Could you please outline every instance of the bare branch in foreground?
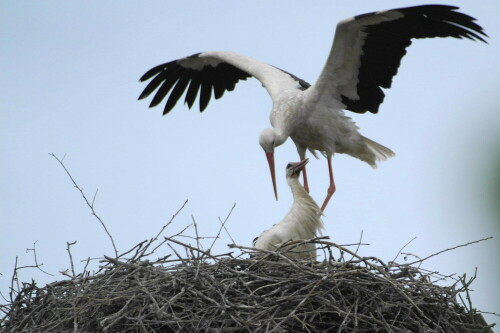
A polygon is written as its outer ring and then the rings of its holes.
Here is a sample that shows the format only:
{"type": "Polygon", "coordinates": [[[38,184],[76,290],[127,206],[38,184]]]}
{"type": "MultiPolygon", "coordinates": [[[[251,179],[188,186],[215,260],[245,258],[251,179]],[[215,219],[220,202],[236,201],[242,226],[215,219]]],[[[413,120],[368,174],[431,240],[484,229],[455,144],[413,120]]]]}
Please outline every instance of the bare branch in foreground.
{"type": "Polygon", "coordinates": [[[229,212],[224,221],[221,220],[219,216],[218,219],[220,221],[221,225],[216,236],[213,241],[208,250],[208,252],[210,252],[214,245],[216,241],[219,237],[221,233],[222,229],[224,229],[230,238],[234,245],[234,240],[229,233],[225,225],[232,213],[236,205],[236,203],[235,202],[229,212]]]}
{"type": "Polygon", "coordinates": [[[430,258],[438,255],[445,252],[457,249],[458,248],[467,246],[473,244],[492,239],[494,237],[490,236],[479,240],[474,241],[459,245],[449,248],[445,249],[418,260],[407,264],[406,265],[410,266],[427,260],[430,258]]]}
{"type": "Polygon", "coordinates": [[[74,245],[78,242],[76,241],[72,242],[65,242],[67,243],[67,247],[66,249],[68,253],[70,261],[72,276],[75,277],[76,275],[74,267],[74,264],[72,255],[70,247],[73,245],[74,245]]]}
{"type": "Polygon", "coordinates": [[[164,231],[174,220],[177,216],[184,208],[188,202],[188,199],[186,199],[179,209],[174,213],[168,222],[164,225],[162,227],[158,233],[152,238],[148,241],[147,241],[145,246],[141,249],[139,248],[134,258],[138,260],[144,256],[146,252],[153,243],[157,241],[159,237],[164,231]]]}
{"type": "Polygon", "coordinates": [[[118,257],[118,252],[113,238],[107,228],[105,224],[102,220],[97,214],[94,208],[94,204],[95,198],[97,194],[97,190],[92,201],[92,203],[90,203],[86,196],[81,187],[79,187],[75,180],[72,176],[68,169],[66,167],[63,162],[64,156],[63,159],[59,159],[54,153],[50,153],[49,155],[55,158],[61,166],[62,166],[66,173],[68,175],[74,186],[81,194],[88,207],[91,209],[92,215],[96,217],[96,218],[100,223],[107,234],[112,244],[115,254],[116,257],[118,257]]]}
{"type": "Polygon", "coordinates": [[[49,273],[41,268],[42,265],[43,267],[43,263],[41,264],[38,263],[37,255],[36,250],[36,244],[38,241],[38,240],[33,243],[33,247],[32,249],[28,249],[25,251],[29,251],[33,252],[34,259],[35,263],[35,267],[42,272],[46,274],[52,276],[56,276],[53,274],[49,273]]]}

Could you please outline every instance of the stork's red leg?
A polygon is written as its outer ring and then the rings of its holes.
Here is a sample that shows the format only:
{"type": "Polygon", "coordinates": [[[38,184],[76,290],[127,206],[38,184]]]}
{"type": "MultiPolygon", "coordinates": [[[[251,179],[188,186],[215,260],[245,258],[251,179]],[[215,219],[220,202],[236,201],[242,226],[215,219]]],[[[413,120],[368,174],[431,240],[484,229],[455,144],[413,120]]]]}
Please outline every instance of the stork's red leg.
{"type": "Polygon", "coordinates": [[[307,193],[309,193],[308,180],[307,181],[306,167],[304,166],[302,170],[303,177],[303,181],[304,185],[303,186],[307,193]]]}
{"type": "Polygon", "coordinates": [[[331,197],[334,193],[336,189],[334,181],[332,166],[331,161],[331,157],[328,157],[328,162],[330,181],[330,185],[328,189],[326,198],[325,199],[321,208],[322,213],[325,209],[331,197]]]}

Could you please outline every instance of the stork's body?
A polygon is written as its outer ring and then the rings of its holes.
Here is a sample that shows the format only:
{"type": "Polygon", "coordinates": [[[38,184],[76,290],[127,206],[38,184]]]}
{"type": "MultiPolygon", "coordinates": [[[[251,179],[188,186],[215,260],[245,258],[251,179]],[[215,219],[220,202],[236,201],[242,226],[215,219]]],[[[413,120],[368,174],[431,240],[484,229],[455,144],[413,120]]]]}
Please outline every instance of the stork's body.
{"type": "MultiPolygon", "coordinates": [[[[321,209],[323,211],[335,189],[331,159],[335,152],[349,155],[367,163],[375,169],[378,162],[394,155],[391,150],[361,135],[359,129],[351,118],[346,116],[343,111],[344,105],[335,99],[328,98],[318,103],[321,98],[313,88],[304,91],[300,91],[290,96],[285,96],[283,101],[275,104],[271,113],[271,123],[274,130],[265,130],[261,135],[261,145],[265,151],[271,153],[283,138],[291,138],[295,144],[301,160],[305,159],[307,149],[317,158],[317,152],[321,153],[327,158],[330,178],[330,185],[327,196],[321,209]]],[[[303,171],[305,191],[309,192],[306,173],[306,168],[303,171]]]]}
{"type": "MultiPolygon", "coordinates": [[[[225,91],[232,91],[239,80],[254,77],[260,81],[271,97],[273,104],[270,118],[273,129],[266,129],[260,134],[259,142],[266,154],[269,163],[276,199],[277,195],[274,166],[274,150],[290,137],[296,145],[300,158],[304,160],[307,149],[316,156],[315,151],[322,153],[328,160],[330,183],[327,196],[322,206],[323,211],[335,189],[331,160],[334,153],[344,153],[366,162],[374,168],[377,162],[393,155],[391,150],[361,135],[353,121],[345,115],[343,109],[359,113],[369,112],[376,113],[384,98],[383,88],[389,88],[407,48],[414,38],[451,37],[484,41],[482,36],[487,36],[471,16],[456,11],[457,7],[438,5],[425,5],[364,14],[342,21],[337,26],[332,48],[320,76],[314,86],[285,71],[235,52],[203,52],[163,64],[151,69],[142,77],[141,81],[152,79],[138,98],[142,99],[157,90],[150,107],[156,106],[170,93],[163,114],[170,112],[187,88],[185,101],[191,109],[199,92],[200,111],[205,110],[213,93],[216,99],[222,97],[225,91]]],[[[304,185],[308,191],[306,173],[304,169],[304,185]]]]}
{"type": "MultiPolygon", "coordinates": [[[[274,168],[274,160],[273,155],[274,147],[278,146],[290,137],[296,146],[300,159],[304,160],[308,149],[316,158],[318,151],[324,155],[328,161],[330,184],[326,197],[321,208],[323,212],[335,190],[331,160],[334,153],[344,153],[367,163],[375,169],[377,162],[395,155],[391,150],[361,135],[359,129],[351,118],[346,116],[342,110],[344,106],[336,100],[328,98],[323,102],[317,103],[321,96],[310,96],[316,92],[312,89],[290,93],[285,93],[273,106],[270,118],[273,129],[267,129],[262,132],[260,140],[261,145],[268,156],[272,172],[274,168]]],[[[303,173],[305,190],[309,192],[305,167],[303,173]]],[[[273,174],[273,183],[275,178],[273,174]]]]}
{"type": "Polygon", "coordinates": [[[288,257],[298,260],[315,260],[316,256],[316,249],[314,244],[310,243],[280,247],[287,242],[311,239],[317,236],[323,228],[323,224],[320,218],[321,214],[319,207],[300,183],[298,179],[300,172],[305,166],[307,159],[297,163],[290,163],[287,167],[287,182],[291,189],[293,195],[294,201],[291,208],[282,221],[262,233],[254,242],[254,247],[258,249],[274,251],[278,249],[283,250],[288,257]]]}

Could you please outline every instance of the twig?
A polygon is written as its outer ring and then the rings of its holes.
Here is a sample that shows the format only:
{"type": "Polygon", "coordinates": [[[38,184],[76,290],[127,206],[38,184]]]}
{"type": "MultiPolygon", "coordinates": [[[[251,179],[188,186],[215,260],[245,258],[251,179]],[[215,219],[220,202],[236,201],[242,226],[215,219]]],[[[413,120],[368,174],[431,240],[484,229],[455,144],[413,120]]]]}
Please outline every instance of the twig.
{"type": "Polygon", "coordinates": [[[201,253],[213,259],[217,259],[217,258],[206,251],[200,250],[202,249],[195,248],[190,245],[184,243],[174,239],[171,237],[165,237],[165,239],[172,242],[182,246],[186,249],[189,249],[193,251],[201,253]]]}
{"type": "Polygon", "coordinates": [[[175,212],[167,223],[163,225],[159,232],[152,238],[149,240],[142,250],[137,252],[138,253],[133,257],[137,259],[142,257],[147,250],[151,245],[153,243],[154,243],[163,232],[173,221],[180,212],[181,212],[188,202],[188,199],[186,199],[179,209],[175,212]]]}
{"type": "MultiPolygon", "coordinates": [[[[113,238],[107,228],[105,224],[102,220],[97,214],[94,209],[94,202],[93,200],[91,204],[84,193],[82,188],[80,188],[66,167],[63,162],[63,160],[58,158],[54,153],[50,153],[51,156],[54,157],[63,168],[71,180],[75,188],[78,189],[87,205],[91,210],[93,216],[97,217],[96,218],[100,223],[107,234],[112,244],[115,253],[115,257],[118,257],[118,252],[113,238]]],[[[97,194],[97,190],[94,196],[94,201],[97,194]]]]}
{"type": "Polygon", "coordinates": [[[32,251],[34,256],[35,266],[38,269],[44,273],[51,276],[56,276],[53,274],[49,273],[41,268],[42,265],[43,267],[43,264],[38,264],[37,256],[36,251],[36,244],[38,241],[38,240],[33,243],[33,249],[28,249],[25,251],[32,251]]]}
{"type": "Polygon", "coordinates": [[[396,262],[395,261],[400,254],[402,253],[403,249],[416,239],[418,238],[416,237],[413,238],[404,245],[398,252],[392,261],[392,262],[396,262]]]}
{"type": "Polygon", "coordinates": [[[220,227],[216,236],[213,241],[208,250],[208,252],[210,252],[214,245],[216,241],[219,237],[223,227],[230,238],[234,245],[234,240],[229,233],[225,225],[232,213],[236,205],[236,203],[234,203],[232,207],[226,217],[224,221],[222,221],[220,217],[218,217],[220,224],[221,222],[221,227],[220,227]]]}
{"type": "Polygon", "coordinates": [[[197,248],[201,249],[202,247],[200,243],[200,235],[199,237],[198,229],[196,221],[194,217],[195,216],[191,214],[191,216],[193,223],[195,231],[195,236],[196,240],[197,248]]]}
{"type": "MultiPolygon", "coordinates": [[[[16,289],[14,288],[14,284],[17,279],[17,272],[18,268],[17,266],[18,260],[18,256],[16,256],[14,268],[13,273],[11,279],[11,284],[10,288],[9,297],[12,304],[14,301],[14,294],[16,289]]],[[[19,290],[19,286],[18,284],[18,289],[16,290],[19,290]]]]}
{"type": "Polygon", "coordinates": [[[473,244],[488,240],[494,238],[490,236],[491,237],[489,237],[474,241],[459,245],[458,245],[454,247],[445,249],[438,252],[430,255],[422,259],[406,264],[405,265],[409,266],[425,261],[430,258],[438,255],[445,252],[453,250],[458,248],[467,246],[473,244]]]}
{"type": "MultiPolygon", "coordinates": [[[[69,256],[71,267],[72,276],[75,277],[76,275],[74,267],[74,264],[72,254],[70,248],[71,246],[76,244],[77,243],[76,239],[74,242],[67,242],[67,247],[66,249],[69,255],[69,256]]],[[[89,261],[88,259],[87,262],[89,261]]]]}
{"type": "MultiPolygon", "coordinates": [[[[359,250],[360,246],[362,242],[363,236],[363,230],[361,230],[360,238],[359,239],[358,244],[355,251],[353,251],[357,254],[359,250]]],[[[351,257],[351,261],[352,259],[354,257],[351,257]]]]}

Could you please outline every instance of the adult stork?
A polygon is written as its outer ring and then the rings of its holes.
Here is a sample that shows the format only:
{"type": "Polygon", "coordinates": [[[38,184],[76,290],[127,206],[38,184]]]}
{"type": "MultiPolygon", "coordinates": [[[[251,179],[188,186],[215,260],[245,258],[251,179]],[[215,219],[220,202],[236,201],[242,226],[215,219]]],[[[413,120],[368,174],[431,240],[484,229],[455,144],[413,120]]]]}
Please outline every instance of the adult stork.
{"type": "MultiPolygon", "coordinates": [[[[205,110],[213,93],[216,99],[222,97],[225,91],[232,91],[238,81],[251,77],[258,79],[271,97],[273,103],[270,119],[273,129],[264,129],[260,135],[259,142],[267,157],[271,174],[276,200],[277,196],[274,161],[274,150],[290,137],[295,143],[299,156],[303,160],[308,149],[315,157],[317,150],[327,158],[330,182],[326,196],[321,209],[324,210],[335,189],[331,160],[334,153],[344,153],[359,159],[376,168],[376,162],[394,155],[391,150],[361,135],[353,121],[343,113],[343,109],[358,113],[377,113],[384,98],[383,88],[390,88],[392,80],[412,39],[442,37],[466,38],[485,42],[484,37],[488,37],[472,17],[457,11],[458,7],[441,5],[424,5],[376,12],[360,15],[341,21],[337,26],[331,50],[320,76],[314,86],[285,71],[237,53],[216,51],[199,53],[154,67],[141,77],[141,81],[151,80],[138,99],[142,99],[157,91],[149,106],[155,107],[169,94],[163,114],[170,112],[187,89],[184,101],[191,109],[198,94],[200,111],[205,110]]],[[[304,186],[308,192],[307,171],[303,169],[304,186]]]]}
{"type": "Polygon", "coordinates": [[[283,245],[290,241],[295,241],[311,239],[315,237],[324,228],[323,223],[320,218],[321,214],[319,207],[299,182],[298,180],[301,170],[303,170],[309,159],[306,159],[296,163],[289,163],[286,168],[286,179],[292,191],[294,201],[290,210],[283,220],[269,229],[263,232],[259,237],[254,240],[254,247],[258,249],[275,251],[281,248],[286,251],[286,255],[291,258],[299,260],[306,259],[315,260],[316,256],[316,250],[315,245],[311,243],[307,243],[296,246],[286,246],[282,248],[283,245]]]}

